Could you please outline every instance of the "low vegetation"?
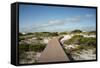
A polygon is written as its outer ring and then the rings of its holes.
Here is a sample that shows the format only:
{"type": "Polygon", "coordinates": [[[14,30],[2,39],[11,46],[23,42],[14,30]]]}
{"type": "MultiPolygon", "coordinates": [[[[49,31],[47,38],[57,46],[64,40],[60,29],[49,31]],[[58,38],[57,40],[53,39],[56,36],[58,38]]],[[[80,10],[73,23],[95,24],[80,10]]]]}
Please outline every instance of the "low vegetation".
{"type": "Polygon", "coordinates": [[[66,53],[67,54],[71,56],[71,54],[76,53],[80,54],[82,51],[82,50],[86,50],[88,51],[89,49],[93,50],[93,53],[96,54],[96,40],[95,36],[94,36],[93,37],[88,35],[92,35],[96,35],[96,32],[94,31],[87,32],[83,32],[80,30],[73,30],[75,31],[67,32],[38,32],[30,33],[26,33],[22,34],[24,33],[19,33],[19,59],[21,60],[25,59],[24,60],[28,60],[27,61],[23,61],[25,62],[29,62],[32,60],[33,61],[35,61],[31,63],[37,63],[37,59],[36,61],[37,58],[35,57],[37,54],[42,52],[46,46],[49,40],[53,37],[57,37],[60,39],[58,39],[59,41],[64,38],[65,40],[64,41],[64,42],[60,44],[64,45],[64,50],[66,53]],[[68,39],[67,37],[66,35],[70,36],[71,38],[68,39]],[[67,48],[70,44],[72,48],[67,48]],[[30,56],[32,55],[33,58],[30,58],[27,57],[30,56]],[[67,38],[66,40],[65,38],[67,38]],[[46,40],[46,44],[45,42],[46,40]],[[28,59],[29,60],[26,59],[28,58],[28,59]],[[31,59],[30,61],[29,59],[30,59],[31,59]],[[74,46],[76,47],[73,47],[74,46]]]}
{"type": "Polygon", "coordinates": [[[83,31],[79,30],[74,30],[70,33],[81,33],[83,31]]]}
{"type": "Polygon", "coordinates": [[[30,51],[39,52],[43,51],[44,47],[45,49],[46,44],[43,44],[40,43],[36,44],[20,44],[19,46],[19,50],[25,52],[30,51]]]}
{"type": "Polygon", "coordinates": [[[68,44],[67,45],[71,44],[84,45],[85,46],[86,45],[90,45],[95,46],[96,44],[96,38],[91,37],[87,38],[88,37],[84,37],[81,35],[76,35],[74,36],[70,39],[64,42],[64,44],[68,44]]]}
{"type": "Polygon", "coordinates": [[[67,35],[69,33],[65,32],[60,32],[59,35],[67,35]]]}

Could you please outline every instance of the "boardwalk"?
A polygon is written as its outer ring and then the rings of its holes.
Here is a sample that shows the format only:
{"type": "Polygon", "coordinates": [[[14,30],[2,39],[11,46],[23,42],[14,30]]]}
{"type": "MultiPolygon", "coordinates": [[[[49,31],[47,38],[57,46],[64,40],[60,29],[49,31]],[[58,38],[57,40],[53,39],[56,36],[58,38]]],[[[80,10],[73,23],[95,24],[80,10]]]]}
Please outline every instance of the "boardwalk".
{"type": "Polygon", "coordinates": [[[69,59],[63,49],[60,43],[59,42],[58,38],[55,37],[51,39],[44,50],[41,54],[39,60],[38,58],[38,62],[58,62],[65,61],[69,61],[69,59]]]}

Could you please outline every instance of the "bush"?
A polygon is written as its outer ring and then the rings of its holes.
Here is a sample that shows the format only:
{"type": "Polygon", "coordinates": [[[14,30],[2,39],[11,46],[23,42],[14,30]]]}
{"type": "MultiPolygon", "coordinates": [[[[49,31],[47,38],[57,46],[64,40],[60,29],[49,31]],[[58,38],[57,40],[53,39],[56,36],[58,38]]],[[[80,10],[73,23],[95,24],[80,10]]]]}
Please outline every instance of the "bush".
{"type": "Polygon", "coordinates": [[[43,51],[46,45],[47,44],[42,44],[38,43],[40,44],[35,44],[30,46],[30,50],[32,51],[39,52],[43,51]]]}
{"type": "Polygon", "coordinates": [[[65,35],[69,33],[66,32],[60,32],[59,35],[65,35]]]}
{"type": "Polygon", "coordinates": [[[58,33],[57,32],[54,32],[50,33],[50,36],[58,36],[58,33]]]}
{"type": "Polygon", "coordinates": [[[28,33],[25,35],[33,35],[33,33],[28,33]]]}
{"type": "Polygon", "coordinates": [[[79,44],[80,43],[80,39],[84,37],[81,35],[76,35],[74,36],[70,39],[64,42],[64,43],[69,45],[70,44],[79,44]]]}
{"type": "Polygon", "coordinates": [[[20,52],[31,51],[39,52],[43,51],[44,47],[45,49],[46,44],[36,43],[38,44],[20,44],[19,46],[19,50],[20,52]]]}
{"type": "Polygon", "coordinates": [[[72,44],[85,45],[90,45],[95,46],[96,44],[96,38],[89,37],[91,38],[84,37],[80,35],[76,35],[74,36],[70,39],[64,42],[64,43],[70,45],[68,44],[72,44]]]}
{"type": "Polygon", "coordinates": [[[19,33],[19,36],[23,36],[23,34],[21,33],[19,33]]]}
{"type": "Polygon", "coordinates": [[[19,46],[19,50],[24,52],[25,51],[29,51],[29,44],[20,44],[19,46]]]}
{"type": "Polygon", "coordinates": [[[81,33],[83,31],[79,30],[75,30],[70,33],[81,33]]]}
{"type": "Polygon", "coordinates": [[[92,45],[92,46],[96,45],[96,38],[95,38],[89,37],[91,38],[84,38],[80,39],[81,46],[82,45],[92,45]]]}
{"type": "Polygon", "coordinates": [[[23,37],[19,37],[19,41],[24,40],[26,39],[23,37]]]}

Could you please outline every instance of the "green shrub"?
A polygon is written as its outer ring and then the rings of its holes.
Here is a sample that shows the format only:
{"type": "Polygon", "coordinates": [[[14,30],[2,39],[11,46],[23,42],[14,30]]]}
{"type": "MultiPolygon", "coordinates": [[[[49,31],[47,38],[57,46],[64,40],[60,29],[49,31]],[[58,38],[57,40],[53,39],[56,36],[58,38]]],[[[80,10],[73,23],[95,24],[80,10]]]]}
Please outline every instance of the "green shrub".
{"type": "Polygon", "coordinates": [[[39,52],[43,51],[46,45],[47,44],[42,44],[38,43],[40,44],[35,44],[30,46],[30,50],[32,51],[39,52]]]}
{"type": "Polygon", "coordinates": [[[74,36],[70,39],[65,41],[64,43],[69,45],[70,44],[80,44],[80,39],[84,37],[81,35],[76,35],[74,36]]]}
{"type": "Polygon", "coordinates": [[[19,33],[19,36],[23,36],[23,34],[21,33],[19,33]]]}
{"type": "Polygon", "coordinates": [[[24,40],[25,40],[25,38],[20,36],[19,39],[19,41],[24,40]]]}
{"type": "Polygon", "coordinates": [[[70,33],[81,33],[83,31],[79,30],[75,30],[70,33]]]}
{"type": "Polygon", "coordinates": [[[22,51],[29,51],[29,44],[20,44],[19,46],[19,50],[22,51]]]}
{"type": "Polygon", "coordinates": [[[81,46],[82,45],[94,45],[92,46],[96,45],[96,38],[95,38],[89,37],[91,38],[84,38],[80,39],[81,46]]]}
{"type": "Polygon", "coordinates": [[[66,45],[72,44],[85,45],[91,45],[95,46],[96,44],[96,38],[90,37],[91,38],[84,37],[80,35],[76,35],[74,36],[70,39],[64,42],[64,44],[68,44],[66,45]]]}
{"type": "Polygon", "coordinates": [[[60,32],[59,35],[65,35],[69,33],[66,32],[60,32]]]}
{"type": "Polygon", "coordinates": [[[33,35],[33,33],[28,33],[25,35],[33,35]]]}
{"type": "Polygon", "coordinates": [[[43,51],[44,47],[45,49],[46,44],[36,43],[38,44],[20,44],[19,46],[19,50],[20,52],[31,51],[39,52],[43,51]]]}
{"type": "Polygon", "coordinates": [[[50,36],[58,36],[58,33],[57,32],[54,32],[50,33],[50,36]]]}

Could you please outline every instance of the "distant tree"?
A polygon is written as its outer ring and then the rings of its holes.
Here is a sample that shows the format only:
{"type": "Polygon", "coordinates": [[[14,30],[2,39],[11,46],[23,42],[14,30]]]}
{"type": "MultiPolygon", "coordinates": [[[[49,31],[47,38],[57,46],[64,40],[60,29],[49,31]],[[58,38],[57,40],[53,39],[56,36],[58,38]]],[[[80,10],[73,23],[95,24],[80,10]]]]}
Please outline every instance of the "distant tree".
{"type": "Polygon", "coordinates": [[[83,31],[79,30],[75,30],[70,33],[81,33],[83,31]]]}
{"type": "Polygon", "coordinates": [[[23,34],[21,33],[19,33],[19,36],[23,36],[23,34]]]}
{"type": "Polygon", "coordinates": [[[32,35],[34,33],[26,33],[26,35],[32,35]]]}
{"type": "Polygon", "coordinates": [[[69,34],[66,32],[61,32],[58,34],[62,35],[69,34]]]}
{"type": "Polygon", "coordinates": [[[58,36],[58,32],[54,32],[49,34],[52,36],[58,36]]]}

